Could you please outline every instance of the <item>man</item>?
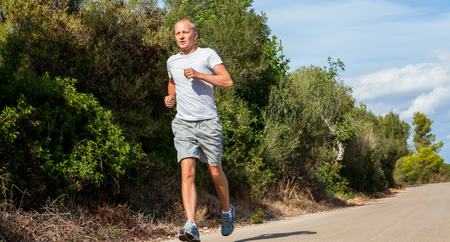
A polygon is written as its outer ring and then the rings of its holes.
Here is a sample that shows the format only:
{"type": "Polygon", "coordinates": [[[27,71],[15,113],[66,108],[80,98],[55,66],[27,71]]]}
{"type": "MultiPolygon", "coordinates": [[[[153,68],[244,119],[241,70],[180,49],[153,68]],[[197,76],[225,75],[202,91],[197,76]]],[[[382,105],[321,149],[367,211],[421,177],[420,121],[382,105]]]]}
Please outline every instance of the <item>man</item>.
{"type": "Polygon", "coordinates": [[[169,75],[168,94],[165,98],[165,105],[171,109],[177,103],[177,114],[172,123],[172,129],[175,137],[174,142],[177,153],[177,157],[182,169],[182,195],[187,221],[184,227],[180,230],[179,239],[183,241],[200,241],[198,230],[195,218],[197,203],[197,196],[195,184],[195,166],[199,161],[207,164],[211,176],[222,205],[222,235],[227,236],[233,232],[235,212],[229,201],[228,181],[222,169],[221,160],[221,155],[223,147],[222,127],[216,109],[214,94],[214,86],[231,89],[233,85],[233,81],[216,52],[209,48],[202,48],[195,46],[198,35],[195,24],[191,20],[183,19],[175,24],[175,37],[181,52],[170,57],[167,62],[167,66],[169,75]]]}

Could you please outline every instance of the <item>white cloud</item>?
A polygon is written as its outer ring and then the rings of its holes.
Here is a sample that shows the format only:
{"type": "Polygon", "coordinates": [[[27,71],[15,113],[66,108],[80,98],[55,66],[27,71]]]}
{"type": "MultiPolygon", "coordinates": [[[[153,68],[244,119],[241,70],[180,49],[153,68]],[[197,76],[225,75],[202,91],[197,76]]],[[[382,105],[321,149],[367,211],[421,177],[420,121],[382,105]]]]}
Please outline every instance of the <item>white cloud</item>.
{"type": "MultiPolygon", "coordinates": [[[[407,110],[400,113],[400,118],[402,119],[411,118],[415,112],[419,112],[429,114],[434,114],[438,108],[443,105],[448,106],[450,99],[450,94],[449,96],[450,89],[450,85],[445,87],[440,87],[436,88],[431,92],[418,96],[412,103],[412,104],[407,110]]],[[[450,78],[449,81],[450,84],[450,78]]]]}
{"type": "Polygon", "coordinates": [[[435,56],[436,62],[410,65],[400,68],[393,68],[367,75],[349,79],[348,82],[354,89],[354,96],[360,100],[366,100],[380,98],[389,95],[396,95],[404,93],[419,92],[426,92],[442,86],[450,85],[450,53],[438,50],[433,50],[431,55],[435,56]]]}
{"type": "Polygon", "coordinates": [[[408,65],[401,68],[393,68],[346,80],[347,84],[353,87],[353,94],[356,99],[364,102],[383,103],[391,109],[404,110],[399,112],[402,119],[411,118],[414,112],[420,112],[428,114],[433,114],[440,108],[449,107],[450,99],[450,52],[435,49],[430,52],[435,61],[431,63],[414,64],[408,65]],[[409,100],[405,100],[405,96],[411,98],[411,96],[416,97],[409,100]],[[392,103],[387,102],[388,98],[392,103]],[[409,103],[405,106],[405,102],[409,103]]]}

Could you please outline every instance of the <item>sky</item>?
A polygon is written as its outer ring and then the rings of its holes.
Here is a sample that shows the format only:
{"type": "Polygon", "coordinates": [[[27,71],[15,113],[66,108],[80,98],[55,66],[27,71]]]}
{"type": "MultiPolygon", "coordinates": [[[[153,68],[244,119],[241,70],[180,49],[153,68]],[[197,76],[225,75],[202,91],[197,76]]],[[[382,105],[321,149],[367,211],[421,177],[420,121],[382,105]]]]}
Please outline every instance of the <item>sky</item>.
{"type": "Polygon", "coordinates": [[[352,88],[356,103],[363,102],[375,115],[383,115],[391,111],[398,114],[400,118],[411,125],[414,112],[422,112],[433,121],[431,133],[436,134],[436,141],[444,141],[444,146],[439,154],[450,165],[450,1],[446,0],[316,0],[255,0],[252,6],[258,14],[265,14],[272,34],[281,39],[285,57],[290,60],[290,72],[300,67],[313,65],[322,67],[327,66],[328,57],[342,60],[346,66],[345,71],[340,76],[344,83],[352,88]]]}

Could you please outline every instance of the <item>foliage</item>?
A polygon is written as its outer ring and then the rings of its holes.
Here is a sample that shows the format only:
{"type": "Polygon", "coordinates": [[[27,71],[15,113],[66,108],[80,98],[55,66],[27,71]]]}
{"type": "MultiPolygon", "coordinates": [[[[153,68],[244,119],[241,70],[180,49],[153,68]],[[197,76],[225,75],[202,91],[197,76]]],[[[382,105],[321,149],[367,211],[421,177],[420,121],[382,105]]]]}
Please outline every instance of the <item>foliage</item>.
{"type": "Polygon", "coordinates": [[[450,181],[450,164],[448,164],[444,163],[441,170],[442,171],[440,175],[440,180],[436,181],[439,182],[446,182],[450,181]]]}
{"type": "Polygon", "coordinates": [[[112,111],[124,130],[129,140],[152,137],[160,130],[161,122],[157,120],[164,108],[162,101],[166,87],[165,61],[168,55],[164,45],[154,40],[157,30],[161,23],[162,12],[153,1],[86,1],[73,5],[76,1],[57,1],[61,6],[57,7],[50,1],[22,1],[12,0],[5,4],[9,17],[4,38],[0,51],[4,60],[3,73],[11,77],[21,66],[25,66],[38,76],[48,73],[51,77],[60,76],[78,79],[77,86],[78,90],[85,93],[91,93],[104,105],[112,111]]]}
{"type": "Polygon", "coordinates": [[[250,219],[250,223],[253,224],[258,224],[262,223],[266,215],[261,208],[256,208],[254,213],[251,215],[250,219]]]}
{"type": "Polygon", "coordinates": [[[409,136],[409,125],[405,122],[400,120],[399,116],[391,112],[383,116],[377,116],[371,112],[367,111],[364,104],[360,104],[360,108],[355,108],[351,116],[351,122],[355,128],[355,139],[350,142],[345,157],[344,165],[342,172],[349,182],[349,186],[359,191],[381,191],[385,189],[387,185],[393,188],[396,184],[393,178],[395,165],[398,159],[408,154],[407,140],[409,136]]]}
{"type": "Polygon", "coordinates": [[[406,182],[411,184],[420,183],[425,183],[445,181],[448,179],[448,172],[444,163],[444,159],[437,154],[444,144],[443,142],[433,143],[435,140],[435,135],[430,133],[432,121],[423,113],[416,112],[414,115],[412,124],[415,125],[414,132],[414,145],[417,151],[417,153],[404,157],[401,164],[397,165],[396,168],[397,179],[401,182],[406,182]]]}
{"type": "Polygon", "coordinates": [[[427,116],[421,113],[416,112],[414,115],[412,124],[415,125],[414,131],[414,135],[413,139],[416,150],[417,151],[419,152],[421,148],[430,146],[431,144],[435,139],[435,135],[431,134],[428,133],[431,132],[431,126],[432,122],[431,120],[427,118],[427,116]]]}
{"type": "Polygon", "coordinates": [[[225,94],[217,98],[218,104],[218,111],[222,121],[224,141],[224,149],[222,158],[227,167],[231,190],[238,190],[241,188],[248,188],[252,197],[261,197],[268,191],[270,186],[274,181],[274,171],[264,163],[262,156],[263,150],[260,148],[262,137],[261,133],[255,128],[257,119],[247,107],[246,101],[239,99],[232,99],[232,93],[225,94]]]}
{"type": "MultiPolygon", "coordinates": [[[[6,179],[6,187],[11,188],[15,186],[26,191],[27,206],[31,205],[36,207],[48,197],[55,197],[65,193],[72,194],[95,188],[101,185],[116,187],[117,182],[133,167],[144,161],[145,155],[138,146],[131,146],[125,141],[120,128],[113,121],[112,113],[101,107],[96,99],[90,94],[83,94],[76,91],[74,79],[52,78],[48,76],[36,78],[24,70],[11,85],[2,85],[2,89],[14,94],[10,96],[1,95],[2,110],[0,128],[0,156],[2,167],[1,176],[6,179]]],[[[12,193],[14,198],[21,196],[13,188],[12,193]]],[[[117,188],[110,191],[118,193],[117,188]]]]}
{"type": "Polygon", "coordinates": [[[393,178],[393,173],[395,169],[395,165],[397,160],[404,156],[408,155],[409,153],[407,142],[409,136],[409,132],[410,128],[409,124],[404,121],[400,121],[399,115],[392,112],[390,112],[384,116],[378,117],[380,128],[378,132],[380,141],[380,150],[381,154],[380,160],[382,168],[384,175],[388,182],[390,187],[395,187],[395,182],[393,178]]]}
{"type": "Polygon", "coordinates": [[[339,194],[346,194],[350,191],[347,190],[349,189],[348,186],[349,183],[346,178],[341,176],[341,172],[340,171],[342,167],[342,164],[333,162],[326,162],[321,164],[321,165],[318,169],[317,174],[321,181],[324,183],[326,190],[332,193],[339,194]]]}
{"type": "Polygon", "coordinates": [[[449,174],[443,162],[443,158],[438,155],[439,150],[443,146],[443,142],[433,143],[435,140],[435,135],[430,133],[432,121],[423,113],[416,112],[414,115],[412,124],[415,125],[414,131],[415,131],[413,140],[417,153],[404,157],[401,164],[397,165],[396,168],[397,179],[401,182],[406,182],[411,184],[420,183],[425,183],[445,181],[448,179],[449,174]]]}
{"type": "Polygon", "coordinates": [[[291,73],[289,77],[279,82],[277,87],[272,88],[270,95],[270,102],[266,112],[266,121],[264,133],[264,146],[267,160],[273,162],[274,169],[282,171],[284,177],[291,177],[302,176],[307,180],[315,176],[315,172],[328,189],[336,185],[340,187],[345,186],[345,180],[340,180],[339,169],[342,167],[338,164],[331,165],[336,161],[338,141],[343,145],[352,139],[353,126],[348,123],[347,116],[353,107],[353,99],[350,95],[350,89],[338,80],[333,68],[327,69],[312,66],[301,68],[291,73]],[[316,167],[322,167],[315,171],[316,167]]]}
{"type": "Polygon", "coordinates": [[[425,148],[421,148],[418,154],[411,155],[405,158],[404,163],[402,167],[402,171],[405,175],[406,179],[410,184],[418,183],[428,183],[436,180],[436,176],[438,176],[441,171],[443,167],[443,159],[437,154],[433,151],[431,147],[427,147],[425,148]]]}
{"type": "Polygon", "coordinates": [[[416,112],[414,115],[412,124],[415,125],[413,139],[416,150],[418,152],[423,148],[432,146],[432,147],[435,152],[439,152],[440,148],[442,148],[443,144],[443,142],[439,142],[435,144],[432,143],[435,141],[435,135],[430,133],[431,131],[431,126],[433,122],[426,115],[422,113],[416,112]]]}
{"type": "MultiPolygon", "coordinates": [[[[2,5],[2,14],[6,20],[0,23],[0,75],[2,84],[9,85],[16,81],[16,77],[21,69],[28,69],[36,76],[48,75],[53,78],[58,76],[78,79],[74,84],[78,91],[95,97],[103,107],[111,110],[107,119],[113,120],[120,125],[122,134],[129,142],[139,145],[152,160],[150,164],[134,165],[125,177],[131,183],[123,184],[121,180],[113,181],[111,186],[91,187],[83,186],[86,191],[100,190],[112,194],[115,199],[118,192],[134,199],[131,203],[147,204],[138,206],[154,209],[171,203],[167,186],[161,186],[173,176],[164,175],[153,178],[154,174],[175,174],[177,166],[170,127],[173,112],[167,113],[163,101],[167,88],[167,75],[165,61],[168,56],[169,36],[164,36],[160,28],[163,11],[157,7],[155,1],[91,1],[63,0],[58,2],[33,0],[21,1],[11,0],[2,5]],[[146,197],[136,193],[151,194],[146,197]],[[151,200],[150,204],[141,200],[151,200]]],[[[11,98],[10,104],[2,102],[2,105],[12,106],[16,105],[17,96],[13,89],[0,89],[3,97],[11,98]]],[[[82,141],[78,147],[78,151],[95,148],[92,144],[82,141]]],[[[61,191],[67,190],[64,183],[57,187],[61,191]]],[[[59,101],[49,98],[50,106],[59,101]]],[[[55,114],[64,110],[54,110],[55,114]]],[[[107,176],[112,182],[113,177],[107,176]]],[[[42,130],[47,129],[41,125],[42,130]]]]}
{"type": "Polygon", "coordinates": [[[393,178],[396,184],[402,186],[406,185],[407,181],[408,182],[402,169],[404,162],[404,158],[406,157],[403,157],[398,160],[397,160],[394,171],[393,176],[393,178]]]}

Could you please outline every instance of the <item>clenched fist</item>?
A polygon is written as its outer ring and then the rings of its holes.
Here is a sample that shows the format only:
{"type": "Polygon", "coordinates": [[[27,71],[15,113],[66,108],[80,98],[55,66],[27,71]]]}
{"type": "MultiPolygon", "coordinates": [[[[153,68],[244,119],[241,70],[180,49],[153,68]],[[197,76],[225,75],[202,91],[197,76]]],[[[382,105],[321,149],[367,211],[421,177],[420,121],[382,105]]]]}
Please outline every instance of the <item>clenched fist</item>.
{"type": "Polygon", "coordinates": [[[200,73],[191,68],[187,68],[189,69],[184,69],[184,74],[187,79],[192,79],[190,78],[196,79],[200,79],[200,73]]]}
{"type": "Polygon", "coordinates": [[[171,95],[167,96],[166,96],[164,100],[165,102],[166,107],[171,108],[174,106],[175,102],[175,96],[171,95]]]}

